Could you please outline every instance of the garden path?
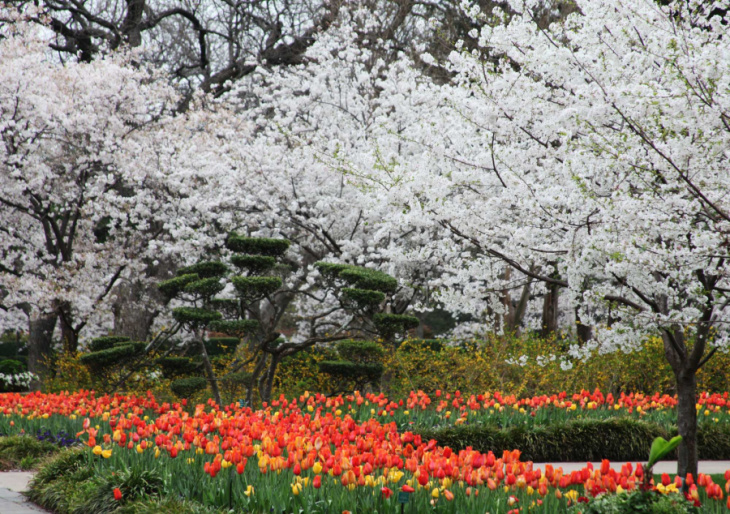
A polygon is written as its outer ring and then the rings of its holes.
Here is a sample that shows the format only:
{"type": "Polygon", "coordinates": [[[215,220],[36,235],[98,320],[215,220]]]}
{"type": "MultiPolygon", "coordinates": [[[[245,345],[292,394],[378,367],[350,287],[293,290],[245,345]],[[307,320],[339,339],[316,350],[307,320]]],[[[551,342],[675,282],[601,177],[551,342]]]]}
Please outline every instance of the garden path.
{"type": "MultiPolygon", "coordinates": [[[[699,461],[698,466],[698,472],[706,474],[723,474],[726,470],[730,469],[730,461],[699,461]]],[[[677,461],[660,461],[654,465],[654,473],[659,474],[663,473],[676,474],[677,470],[677,461]]],[[[562,467],[565,474],[582,469],[587,464],[584,462],[578,463],[564,462],[559,463],[550,463],[555,467],[562,467]]],[[[611,468],[619,470],[626,462],[617,462],[611,461],[611,468]]],[[[546,463],[533,463],[533,469],[539,468],[544,470],[546,463]]],[[[592,462],[594,468],[599,469],[601,466],[601,462],[592,462]]],[[[638,462],[632,462],[634,465],[638,462]]]]}
{"type": "Polygon", "coordinates": [[[49,512],[27,501],[21,492],[27,489],[27,484],[33,476],[33,472],[22,472],[0,472],[0,514],[33,514],[46,513],[49,512]]]}

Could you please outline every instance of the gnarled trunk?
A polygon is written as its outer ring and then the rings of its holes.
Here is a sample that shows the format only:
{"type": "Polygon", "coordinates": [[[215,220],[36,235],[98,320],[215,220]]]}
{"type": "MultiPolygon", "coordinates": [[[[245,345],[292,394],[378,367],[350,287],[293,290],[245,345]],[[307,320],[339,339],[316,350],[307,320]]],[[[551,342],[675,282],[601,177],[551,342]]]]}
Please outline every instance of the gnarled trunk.
{"type": "Polygon", "coordinates": [[[34,318],[29,319],[28,362],[28,370],[36,375],[40,378],[31,382],[31,390],[40,390],[43,381],[47,378],[52,347],[52,339],[57,320],[56,314],[42,314],[34,318]]]}

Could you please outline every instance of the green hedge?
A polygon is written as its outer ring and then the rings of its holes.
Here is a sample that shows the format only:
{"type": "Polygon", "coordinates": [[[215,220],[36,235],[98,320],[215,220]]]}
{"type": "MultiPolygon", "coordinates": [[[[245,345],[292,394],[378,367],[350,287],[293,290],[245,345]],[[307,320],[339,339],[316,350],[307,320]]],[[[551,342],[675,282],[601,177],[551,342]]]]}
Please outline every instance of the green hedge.
{"type": "Polygon", "coordinates": [[[356,380],[361,379],[365,379],[371,382],[379,380],[383,372],[383,365],[380,363],[357,363],[346,361],[323,361],[319,363],[319,371],[341,378],[356,380]]]}
{"type": "MultiPolygon", "coordinates": [[[[631,461],[648,457],[651,443],[658,436],[668,439],[677,434],[675,429],[668,432],[655,424],[628,419],[617,419],[605,420],[579,420],[556,425],[501,429],[495,426],[475,425],[430,429],[426,428],[414,430],[426,440],[434,439],[441,445],[448,446],[456,451],[471,447],[482,452],[491,451],[500,456],[504,450],[520,449],[521,459],[537,462],[578,462],[599,461],[604,458],[614,461],[631,461]]],[[[730,459],[730,426],[715,424],[700,424],[698,438],[699,459],[730,459]]],[[[677,458],[675,453],[667,458],[677,458]]]]}

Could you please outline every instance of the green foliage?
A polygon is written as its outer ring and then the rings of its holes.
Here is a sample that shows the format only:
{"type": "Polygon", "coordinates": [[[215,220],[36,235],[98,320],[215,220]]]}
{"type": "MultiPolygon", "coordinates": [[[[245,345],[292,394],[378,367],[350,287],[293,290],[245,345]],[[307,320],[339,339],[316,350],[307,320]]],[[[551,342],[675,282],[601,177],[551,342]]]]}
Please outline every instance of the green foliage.
{"type": "Polygon", "coordinates": [[[193,274],[198,275],[201,279],[221,277],[228,272],[228,266],[219,261],[203,261],[186,267],[180,268],[177,272],[178,277],[193,274]]]}
{"type": "Polygon", "coordinates": [[[253,275],[260,275],[266,273],[274,267],[276,263],[276,258],[271,256],[233,254],[230,259],[233,264],[241,269],[246,270],[253,275]]]}
{"type": "Polygon", "coordinates": [[[337,278],[342,271],[346,269],[353,268],[354,266],[348,264],[332,263],[321,261],[315,263],[315,266],[319,271],[326,279],[333,279],[337,278]]]}
{"type": "Polygon", "coordinates": [[[412,316],[398,314],[378,313],[373,316],[373,321],[379,333],[386,339],[391,338],[397,334],[403,334],[409,330],[415,328],[419,325],[418,319],[412,316]]]}
{"type": "Polygon", "coordinates": [[[381,363],[385,355],[385,351],[382,345],[376,342],[368,341],[345,340],[340,342],[336,345],[337,351],[340,356],[343,360],[359,363],[381,363]]]}
{"type": "Polygon", "coordinates": [[[221,510],[213,507],[207,507],[196,501],[182,500],[169,497],[163,497],[159,498],[149,498],[137,500],[131,503],[123,505],[114,514],[221,514],[221,510]]]}
{"type": "Polygon", "coordinates": [[[231,232],[226,242],[226,247],[232,251],[245,254],[266,256],[275,257],[281,256],[289,249],[290,241],[283,239],[244,237],[231,232]]]}
{"type": "Polygon", "coordinates": [[[347,361],[323,361],[319,363],[319,370],[324,373],[331,375],[340,379],[352,380],[353,381],[364,380],[368,382],[375,382],[379,380],[383,372],[383,367],[382,363],[358,363],[347,361]]]}
{"type": "Polygon", "coordinates": [[[350,288],[343,288],[341,292],[344,299],[350,308],[363,309],[361,310],[376,309],[385,299],[386,295],[381,292],[362,289],[350,288]]]}
{"type": "Polygon", "coordinates": [[[0,471],[19,468],[24,469],[28,469],[34,466],[38,459],[52,455],[58,452],[59,448],[51,442],[45,441],[40,441],[34,437],[26,436],[0,437],[0,471]]]}
{"type": "Polygon", "coordinates": [[[240,314],[239,303],[238,299],[233,299],[211,298],[208,303],[210,308],[221,312],[229,316],[236,317],[240,314]]]}
{"type": "Polygon", "coordinates": [[[181,323],[193,326],[204,326],[214,321],[220,320],[222,316],[219,312],[200,308],[188,307],[180,307],[173,309],[172,314],[175,320],[181,323]]]}
{"type": "Polygon", "coordinates": [[[245,277],[239,276],[232,278],[232,282],[245,304],[249,303],[272,294],[282,286],[282,280],[278,277],[245,277]]]}
{"type": "Polygon", "coordinates": [[[224,285],[217,276],[200,280],[189,283],[184,287],[184,291],[187,293],[196,295],[205,298],[209,298],[216,294],[224,289],[224,285]]]}
{"type": "Polygon", "coordinates": [[[6,374],[13,375],[25,371],[25,367],[23,363],[17,360],[13,359],[5,359],[0,361],[0,374],[6,374]]]}
{"type": "Polygon", "coordinates": [[[210,330],[229,335],[239,337],[244,337],[256,332],[259,328],[259,322],[255,320],[227,320],[225,321],[214,321],[209,326],[210,330]]]}
{"type": "MultiPolygon", "coordinates": [[[[657,424],[623,418],[601,420],[587,419],[532,427],[518,426],[503,429],[492,425],[464,425],[441,428],[420,428],[413,431],[426,439],[435,439],[440,444],[458,451],[470,446],[482,452],[491,451],[500,456],[504,450],[521,449],[521,460],[531,460],[537,462],[595,462],[605,458],[614,461],[634,461],[637,455],[647,455],[650,450],[650,442],[657,437],[670,437],[676,433],[676,428],[669,433],[657,424]]],[[[730,453],[722,453],[730,448],[730,427],[716,427],[701,423],[698,435],[707,430],[711,431],[712,437],[698,437],[698,451],[700,459],[730,459],[730,453]]]]}
{"type": "Polygon", "coordinates": [[[636,491],[631,493],[619,494],[605,494],[593,499],[585,504],[578,504],[569,510],[569,512],[579,512],[583,514],[633,514],[637,513],[656,514],[684,514],[697,513],[701,511],[680,494],[665,495],[652,491],[636,491]]]}
{"type": "Polygon", "coordinates": [[[192,373],[199,369],[202,363],[195,362],[189,358],[185,357],[166,357],[157,359],[157,363],[162,368],[163,376],[166,378],[172,378],[176,376],[192,373]]]}
{"type": "Polygon", "coordinates": [[[95,352],[103,350],[109,349],[118,344],[130,341],[130,337],[120,336],[103,336],[91,340],[88,346],[88,350],[91,352],[95,352]]]}
{"type": "Polygon", "coordinates": [[[238,337],[227,337],[221,338],[215,337],[217,338],[209,338],[205,343],[207,352],[210,357],[233,353],[236,349],[240,341],[238,337]]]}
{"type": "Polygon", "coordinates": [[[222,381],[237,384],[242,384],[247,386],[250,385],[252,374],[248,372],[239,372],[237,373],[232,373],[226,376],[221,379],[222,381]]]}
{"type": "Polygon", "coordinates": [[[651,469],[655,463],[664,458],[679,446],[682,440],[682,436],[677,436],[668,441],[661,437],[655,438],[651,446],[647,468],[651,469]]]}
{"type": "Polygon", "coordinates": [[[188,378],[184,378],[173,381],[171,385],[172,390],[179,398],[188,398],[192,396],[197,392],[202,390],[207,386],[207,382],[205,378],[199,377],[192,377],[188,378]]]}
{"type": "Polygon", "coordinates": [[[94,474],[93,468],[88,466],[87,449],[74,449],[61,451],[57,456],[42,466],[34,478],[30,483],[27,495],[30,500],[58,514],[69,514],[77,511],[76,506],[83,502],[92,493],[93,484],[87,482],[94,474]]]}
{"type": "Polygon", "coordinates": [[[186,274],[185,275],[181,275],[168,280],[163,281],[158,284],[158,289],[165,295],[171,298],[182,292],[187,284],[200,280],[199,274],[186,274]]]}
{"type": "Polygon", "coordinates": [[[79,359],[82,364],[90,368],[91,373],[100,373],[104,371],[106,367],[114,365],[129,359],[144,352],[146,346],[143,342],[123,343],[108,349],[89,353],[82,355],[79,359]]]}
{"type": "Polygon", "coordinates": [[[366,290],[378,291],[391,294],[395,292],[398,284],[396,279],[385,273],[380,271],[361,267],[352,266],[344,269],[339,273],[338,277],[344,280],[356,288],[366,290]]]}

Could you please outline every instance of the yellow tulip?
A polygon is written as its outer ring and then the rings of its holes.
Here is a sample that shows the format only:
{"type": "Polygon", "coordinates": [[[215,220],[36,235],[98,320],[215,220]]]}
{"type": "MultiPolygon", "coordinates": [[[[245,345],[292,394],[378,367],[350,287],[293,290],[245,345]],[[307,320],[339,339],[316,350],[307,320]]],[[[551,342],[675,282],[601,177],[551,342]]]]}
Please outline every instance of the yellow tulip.
{"type": "Polygon", "coordinates": [[[112,453],[112,450],[110,449],[106,450],[103,450],[101,454],[103,458],[107,459],[111,457],[112,453]]]}
{"type": "Polygon", "coordinates": [[[437,488],[433,488],[432,493],[431,491],[431,496],[434,498],[438,498],[439,496],[439,489],[437,488]]]}
{"type": "Polygon", "coordinates": [[[136,449],[137,453],[142,454],[144,452],[144,448],[142,448],[141,444],[138,444],[136,447],[136,449]]]}
{"type": "Polygon", "coordinates": [[[247,497],[249,497],[255,493],[254,488],[252,485],[248,485],[248,486],[244,493],[247,497]]]}
{"type": "Polygon", "coordinates": [[[295,484],[292,484],[292,493],[296,496],[298,496],[300,493],[302,488],[301,484],[297,483],[293,483],[295,484]]]}
{"type": "Polygon", "coordinates": [[[320,474],[323,468],[323,467],[319,461],[317,461],[312,467],[312,471],[316,474],[320,474]]]}
{"type": "Polygon", "coordinates": [[[93,450],[92,451],[94,455],[98,456],[102,454],[102,450],[101,446],[97,445],[93,448],[93,450]]]}

